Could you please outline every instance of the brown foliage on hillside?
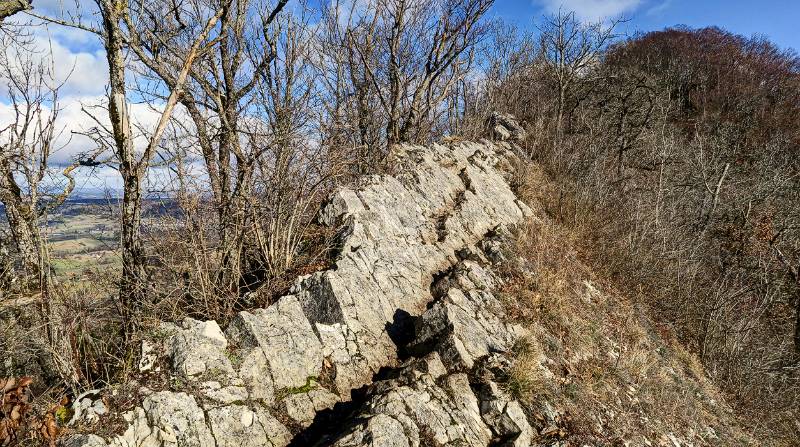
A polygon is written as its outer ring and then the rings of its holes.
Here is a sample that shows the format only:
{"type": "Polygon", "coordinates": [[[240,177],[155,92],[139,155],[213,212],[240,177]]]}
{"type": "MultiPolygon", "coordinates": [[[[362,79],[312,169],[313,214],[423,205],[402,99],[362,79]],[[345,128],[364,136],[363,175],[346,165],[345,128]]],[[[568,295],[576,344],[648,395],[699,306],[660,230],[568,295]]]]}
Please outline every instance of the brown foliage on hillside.
{"type": "MultiPolygon", "coordinates": [[[[800,399],[800,214],[800,59],[792,51],[782,51],[763,38],[744,38],[716,28],[695,30],[677,27],[600,47],[562,96],[552,65],[560,59],[544,51],[535,52],[536,39],[527,35],[497,40],[529,56],[521,58],[512,51],[492,52],[496,76],[490,78],[486,102],[523,119],[529,127],[528,152],[558,184],[558,191],[544,201],[550,216],[577,232],[581,257],[627,292],[643,297],[656,318],[699,356],[708,372],[732,397],[740,411],[763,439],[798,439],[796,402],[800,399]]],[[[541,33],[559,33],[559,26],[582,27],[581,23],[544,27],[541,33]]],[[[559,51],[572,54],[580,50],[566,46],[559,51]]],[[[605,36],[597,29],[595,38],[605,36]]]]}

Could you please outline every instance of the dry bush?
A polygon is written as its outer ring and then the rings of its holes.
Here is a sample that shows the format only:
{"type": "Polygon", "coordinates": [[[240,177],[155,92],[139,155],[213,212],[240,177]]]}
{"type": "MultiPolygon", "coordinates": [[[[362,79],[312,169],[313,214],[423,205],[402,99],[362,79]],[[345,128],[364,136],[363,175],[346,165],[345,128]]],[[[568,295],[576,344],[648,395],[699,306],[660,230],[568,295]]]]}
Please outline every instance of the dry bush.
{"type": "Polygon", "coordinates": [[[516,359],[506,387],[528,404],[535,417],[543,406],[550,405],[562,412],[554,436],[571,443],[580,444],[663,442],[670,433],[704,445],[756,445],[739,427],[739,421],[733,417],[720,394],[708,379],[697,357],[687,352],[671,334],[650,325],[647,315],[633,300],[627,299],[606,282],[600,281],[580,260],[572,245],[579,241],[578,235],[549,219],[545,218],[529,222],[520,228],[511,247],[521,261],[502,272],[505,280],[501,293],[510,315],[530,330],[533,336],[515,350],[516,359]]]}
{"type": "Polygon", "coordinates": [[[202,320],[213,319],[224,325],[238,310],[268,306],[277,298],[286,293],[297,277],[329,267],[332,230],[313,223],[319,201],[311,202],[302,209],[292,208],[283,217],[271,217],[259,208],[260,203],[253,203],[252,218],[248,219],[238,268],[241,281],[231,287],[221,288],[218,279],[221,264],[214,225],[214,213],[202,200],[183,200],[176,216],[165,215],[155,218],[157,229],[150,238],[153,290],[153,299],[144,311],[141,319],[177,321],[186,316],[202,320]],[[280,254],[281,260],[274,260],[280,254]]]}
{"type": "Polygon", "coordinates": [[[44,299],[41,294],[23,296],[3,304],[0,308],[0,320],[2,324],[0,331],[0,349],[5,355],[1,371],[9,375],[26,375],[36,377],[38,382],[71,391],[111,382],[116,379],[122,366],[126,342],[121,331],[121,322],[114,290],[116,283],[98,273],[92,283],[81,281],[63,281],[53,285],[53,291],[47,294],[48,313],[42,311],[44,299]]]}

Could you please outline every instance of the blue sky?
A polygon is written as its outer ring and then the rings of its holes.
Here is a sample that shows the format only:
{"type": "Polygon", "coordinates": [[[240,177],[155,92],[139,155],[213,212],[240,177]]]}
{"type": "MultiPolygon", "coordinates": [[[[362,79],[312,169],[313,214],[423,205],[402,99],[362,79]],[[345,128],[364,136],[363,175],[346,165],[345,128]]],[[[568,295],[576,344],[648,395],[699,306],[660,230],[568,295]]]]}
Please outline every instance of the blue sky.
{"type": "Polygon", "coordinates": [[[729,0],[497,0],[493,10],[497,16],[520,25],[529,27],[545,13],[558,10],[559,6],[563,6],[566,10],[573,10],[585,20],[595,20],[623,14],[631,20],[624,25],[623,33],[631,34],[640,31],[660,30],[666,27],[681,24],[696,28],[715,25],[745,36],[757,34],[765,35],[780,47],[800,49],[800,0],[765,0],[761,1],[729,0]]]}
{"type": "MultiPolygon", "coordinates": [[[[602,20],[623,15],[629,19],[620,31],[631,36],[638,31],[650,31],[681,24],[696,28],[715,25],[746,36],[763,34],[782,48],[800,49],[800,33],[795,31],[800,20],[800,0],[768,0],[764,1],[718,0],[497,0],[490,13],[494,16],[530,29],[544,14],[557,11],[562,5],[565,10],[574,10],[582,20],[591,21],[602,20]]],[[[93,142],[71,131],[86,129],[94,124],[81,108],[101,103],[105,94],[108,76],[104,56],[96,36],[82,31],[55,26],[36,29],[35,42],[44,54],[52,54],[56,79],[67,81],[61,92],[61,112],[59,117],[64,131],[58,142],[63,148],[55,153],[52,161],[56,164],[68,162],[75,153],[93,149],[93,142]]],[[[107,168],[96,170],[91,174],[81,172],[79,184],[87,183],[89,188],[118,187],[119,175],[107,168]]],[[[57,16],[63,6],[75,5],[73,0],[35,0],[36,10],[41,13],[57,16]]],[[[143,105],[132,105],[132,116],[144,123],[154,122],[158,115],[143,105]]],[[[14,116],[3,95],[0,91],[0,127],[14,116]]],[[[81,14],[90,16],[92,12],[80,8],[81,14]]],[[[366,0],[341,0],[343,1],[366,2],[366,0]]],[[[290,0],[290,4],[296,4],[298,0],[290,0]]],[[[20,16],[14,20],[28,20],[20,16]]]]}

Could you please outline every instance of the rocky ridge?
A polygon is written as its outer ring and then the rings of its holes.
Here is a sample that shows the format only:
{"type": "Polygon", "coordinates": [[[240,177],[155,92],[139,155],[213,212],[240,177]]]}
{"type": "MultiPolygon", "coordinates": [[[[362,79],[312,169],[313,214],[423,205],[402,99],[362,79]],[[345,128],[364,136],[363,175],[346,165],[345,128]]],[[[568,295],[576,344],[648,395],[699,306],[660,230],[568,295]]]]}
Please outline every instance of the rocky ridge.
{"type": "MultiPolygon", "coordinates": [[[[513,156],[513,143],[481,141],[423,147],[404,145],[393,151],[398,174],[368,177],[356,187],[339,189],[320,212],[321,223],[339,228],[340,251],[333,268],[298,279],[290,293],[268,308],[240,312],[224,331],[215,321],[184,320],[180,325],[163,323],[159,333],[143,345],[140,369],[152,369],[160,352],[167,357],[171,373],[186,390],[142,391],[142,404],[124,416],[129,426],[123,434],[107,440],[95,435],[75,435],[66,442],[70,446],[241,446],[334,445],[344,446],[497,445],[529,446],[534,433],[520,405],[499,386],[509,361],[506,355],[524,332],[522,328],[505,323],[502,306],[491,292],[498,280],[487,267],[503,259],[495,237],[532,214],[528,207],[516,198],[505,177],[513,156]]],[[[517,133],[494,125],[494,133],[504,140],[517,133]]]]}

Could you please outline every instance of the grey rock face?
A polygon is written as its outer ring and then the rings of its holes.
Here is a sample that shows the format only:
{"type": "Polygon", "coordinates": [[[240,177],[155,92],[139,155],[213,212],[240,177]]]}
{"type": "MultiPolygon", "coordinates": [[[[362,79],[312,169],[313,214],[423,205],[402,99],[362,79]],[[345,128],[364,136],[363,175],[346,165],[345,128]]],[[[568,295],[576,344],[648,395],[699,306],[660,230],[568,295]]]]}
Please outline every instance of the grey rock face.
{"type": "Polygon", "coordinates": [[[416,378],[415,382],[403,385],[397,383],[385,394],[378,396],[369,403],[369,413],[375,414],[332,445],[339,446],[398,445],[420,446],[431,445],[454,445],[487,446],[491,440],[491,432],[481,419],[478,401],[471,391],[468,379],[465,374],[455,374],[445,377],[441,386],[429,374],[422,374],[416,378]],[[387,439],[387,444],[365,443],[369,439],[387,439]],[[389,418],[395,422],[384,424],[389,418]],[[375,422],[376,417],[382,418],[375,422]]]}
{"type": "Polygon", "coordinates": [[[289,431],[265,410],[260,408],[253,410],[243,405],[232,405],[226,407],[214,408],[208,411],[208,417],[212,431],[216,441],[216,445],[220,447],[262,447],[285,446],[291,438],[289,431]]]}
{"type": "Polygon", "coordinates": [[[496,112],[493,112],[487,120],[487,128],[494,139],[501,141],[510,141],[519,142],[523,141],[526,136],[526,131],[513,116],[496,112]]]}
{"type": "Polygon", "coordinates": [[[286,415],[299,425],[305,427],[310,425],[318,412],[332,408],[339,400],[338,396],[323,388],[310,384],[313,388],[306,392],[298,392],[285,397],[283,400],[283,404],[286,415]]]}
{"type": "Polygon", "coordinates": [[[116,437],[107,443],[101,438],[91,435],[81,435],[67,439],[64,443],[71,447],[87,446],[94,447],[132,447],[181,446],[202,447],[215,445],[215,440],[205,422],[204,412],[198,405],[193,397],[184,393],[175,393],[166,391],[152,394],[144,400],[143,405],[126,414],[125,419],[130,424],[124,434],[116,437]]]}
{"type": "Polygon", "coordinates": [[[226,354],[227,341],[216,321],[207,321],[203,322],[186,318],[180,328],[167,324],[162,325],[163,331],[172,334],[167,343],[167,351],[172,361],[173,368],[176,373],[186,379],[193,381],[208,377],[216,378],[234,376],[232,365],[226,354]]]}
{"type": "Polygon", "coordinates": [[[375,383],[370,388],[370,397],[356,420],[364,420],[332,440],[319,444],[326,445],[330,442],[337,446],[446,445],[485,446],[489,445],[530,446],[537,434],[528,422],[520,404],[505,393],[495,380],[492,370],[507,368],[511,364],[499,353],[508,351],[520,333],[518,329],[503,322],[503,309],[487,288],[495,282],[490,273],[473,262],[468,261],[458,264],[449,276],[440,281],[449,286],[440,299],[420,317],[410,349],[419,356],[401,366],[391,379],[375,383]],[[377,444],[373,439],[388,440],[377,444]]]}
{"type": "Polygon", "coordinates": [[[505,445],[516,447],[526,447],[530,445],[533,439],[537,434],[528,421],[520,404],[505,393],[496,382],[488,381],[482,387],[478,395],[481,401],[481,414],[485,423],[492,428],[495,436],[506,441],[505,445]]]}
{"type": "Polygon", "coordinates": [[[214,440],[210,430],[206,425],[203,411],[196,402],[195,398],[188,394],[168,392],[157,392],[146,398],[142,404],[149,423],[156,438],[161,441],[161,445],[170,445],[191,447],[212,445],[214,440]]]}
{"type": "Polygon", "coordinates": [[[78,434],[80,435],[75,435],[67,439],[62,443],[63,447],[107,447],[108,444],[106,442],[102,437],[96,435],[90,434],[78,434]]]}
{"type": "Polygon", "coordinates": [[[100,397],[100,390],[92,390],[82,393],[76,397],[72,406],[73,416],[67,425],[72,426],[77,422],[83,420],[90,422],[96,421],[108,411],[106,406],[100,397]]]}
{"type": "MultiPolygon", "coordinates": [[[[472,391],[477,385],[472,373],[490,353],[508,351],[520,331],[504,322],[499,303],[490,292],[497,282],[490,272],[468,258],[487,263],[487,251],[477,248],[487,235],[522,221],[532,212],[516,198],[498,166],[507,165],[513,151],[509,144],[484,142],[426,146],[400,146],[393,153],[398,175],[366,177],[358,187],[339,189],[320,212],[322,223],[340,228],[341,252],[333,269],[298,278],[290,293],[268,308],[238,313],[224,333],[215,321],[202,322],[188,319],[179,326],[165,323],[163,347],[172,365],[172,374],[186,382],[193,395],[168,391],[152,393],[128,417],[128,431],[107,442],[112,446],[287,446],[296,432],[311,427],[320,413],[351,397],[351,390],[370,384],[369,395],[356,427],[335,427],[341,433],[329,443],[344,446],[417,446],[438,443],[482,446],[523,433],[525,429],[511,400],[496,404],[491,412],[484,411],[487,398],[472,391]],[[409,329],[416,318],[416,336],[407,347],[416,358],[401,362],[396,337],[409,329]],[[378,372],[393,370],[393,378],[372,383],[378,372]],[[434,287],[430,285],[445,272],[450,273],[434,287]]],[[[74,445],[100,445],[97,439],[84,437],[74,445]]]]}
{"type": "Polygon", "coordinates": [[[319,340],[305,316],[296,298],[290,295],[283,298],[267,309],[258,309],[252,312],[240,312],[228,327],[228,336],[237,341],[238,346],[248,351],[256,349],[262,352],[266,361],[268,370],[271,374],[274,387],[279,390],[285,388],[300,387],[304,385],[309,377],[319,377],[322,364],[322,347],[319,340]]]}
{"type": "Polygon", "coordinates": [[[404,168],[397,177],[371,177],[357,190],[344,189],[336,193],[321,215],[326,223],[344,222],[347,229],[341,257],[336,264],[336,269],[312,275],[299,281],[294,290],[309,320],[316,324],[329,358],[336,371],[336,391],[342,395],[369,382],[380,368],[397,364],[396,349],[386,328],[396,322],[398,311],[418,316],[431,299],[429,287],[433,275],[455,263],[458,251],[479,242],[486,233],[498,226],[517,223],[531,211],[519,203],[499,170],[494,168],[504,149],[487,144],[463,143],[450,146],[435,145],[428,148],[404,145],[394,154],[404,168]]]}

